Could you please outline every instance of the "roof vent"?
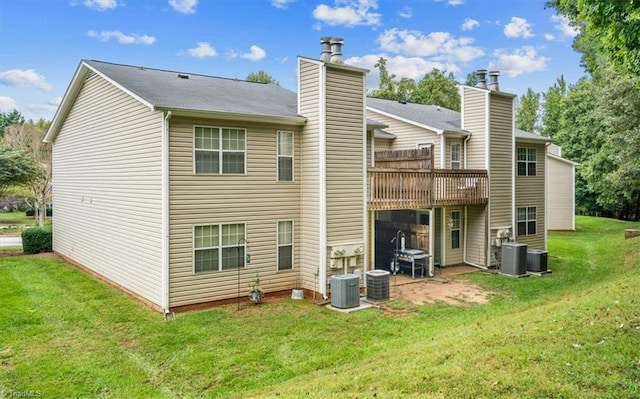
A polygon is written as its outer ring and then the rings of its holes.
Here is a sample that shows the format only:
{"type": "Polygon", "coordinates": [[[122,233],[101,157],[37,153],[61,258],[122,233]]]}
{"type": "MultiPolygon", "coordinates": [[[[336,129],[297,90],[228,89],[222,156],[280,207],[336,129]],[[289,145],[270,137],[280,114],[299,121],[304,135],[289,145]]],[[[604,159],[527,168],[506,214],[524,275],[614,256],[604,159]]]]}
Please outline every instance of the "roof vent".
{"type": "Polygon", "coordinates": [[[490,80],[489,85],[489,89],[496,91],[500,91],[499,87],[498,78],[501,72],[497,71],[491,71],[488,73],[490,80]]]}
{"type": "Polygon", "coordinates": [[[331,38],[330,42],[331,46],[331,55],[330,62],[332,63],[339,64],[343,64],[344,62],[342,58],[342,47],[345,41],[341,38],[331,38]]]}
{"type": "Polygon", "coordinates": [[[320,40],[321,45],[322,49],[321,52],[321,56],[320,58],[322,61],[329,62],[331,57],[331,38],[329,37],[322,37],[320,40]]]}
{"type": "Polygon", "coordinates": [[[487,87],[486,81],[487,71],[486,69],[480,69],[476,71],[476,75],[477,79],[476,87],[484,89],[488,88],[487,87]]]}
{"type": "Polygon", "coordinates": [[[177,76],[182,79],[189,79],[189,75],[185,74],[180,74],[180,72],[177,76]]]}

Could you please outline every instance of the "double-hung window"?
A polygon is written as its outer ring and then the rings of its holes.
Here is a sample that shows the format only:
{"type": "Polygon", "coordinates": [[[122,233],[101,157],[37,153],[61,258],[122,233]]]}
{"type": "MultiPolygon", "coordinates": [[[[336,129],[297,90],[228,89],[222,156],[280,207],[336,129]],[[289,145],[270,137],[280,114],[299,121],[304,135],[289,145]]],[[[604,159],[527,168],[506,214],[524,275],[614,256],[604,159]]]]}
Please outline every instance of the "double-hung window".
{"type": "Polygon", "coordinates": [[[517,176],[536,176],[536,148],[528,148],[519,147],[517,150],[517,176]]]}
{"type": "Polygon", "coordinates": [[[518,236],[527,235],[536,235],[536,207],[517,207],[517,232],[518,236]]]}
{"type": "Polygon", "coordinates": [[[196,174],[245,174],[246,149],[246,130],[235,128],[227,128],[200,126],[194,126],[194,169],[196,174]]]}
{"type": "Polygon", "coordinates": [[[294,154],[293,133],[285,131],[277,131],[277,145],[278,181],[293,181],[293,160],[294,154]]]}
{"type": "Polygon", "coordinates": [[[278,270],[289,270],[293,269],[293,221],[279,221],[278,224],[277,238],[278,262],[278,270]]]}
{"type": "Polygon", "coordinates": [[[460,227],[461,211],[452,211],[450,215],[450,222],[449,220],[451,232],[451,248],[456,249],[460,248],[460,227]]]}
{"type": "Polygon", "coordinates": [[[460,143],[452,143],[451,146],[451,169],[461,169],[461,147],[460,143]]]}
{"type": "Polygon", "coordinates": [[[199,225],[195,226],[193,231],[194,271],[196,273],[237,269],[245,267],[245,255],[246,249],[245,228],[245,224],[215,224],[211,225],[199,225]]]}

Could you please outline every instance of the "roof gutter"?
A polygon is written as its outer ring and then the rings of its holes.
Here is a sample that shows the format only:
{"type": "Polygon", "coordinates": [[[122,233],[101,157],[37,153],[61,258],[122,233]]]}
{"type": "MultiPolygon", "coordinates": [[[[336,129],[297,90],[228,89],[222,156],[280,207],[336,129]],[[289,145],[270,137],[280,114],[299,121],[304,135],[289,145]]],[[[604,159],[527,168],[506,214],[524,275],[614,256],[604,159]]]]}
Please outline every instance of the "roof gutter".
{"type": "MultiPolygon", "coordinates": [[[[235,121],[271,123],[302,126],[306,124],[307,118],[300,116],[289,116],[267,115],[231,113],[226,112],[186,109],[181,109],[171,108],[171,112],[176,116],[212,118],[235,121]]],[[[156,106],[153,110],[162,111],[169,111],[169,108],[160,106],[156,106]]]]}

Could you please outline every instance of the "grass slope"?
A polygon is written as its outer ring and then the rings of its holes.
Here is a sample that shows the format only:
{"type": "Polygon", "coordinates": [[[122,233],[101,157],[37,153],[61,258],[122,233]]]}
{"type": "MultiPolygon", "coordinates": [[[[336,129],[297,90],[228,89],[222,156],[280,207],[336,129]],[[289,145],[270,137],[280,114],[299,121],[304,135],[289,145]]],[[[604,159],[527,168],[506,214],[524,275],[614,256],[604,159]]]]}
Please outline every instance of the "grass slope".
{"type": "Polygon", "coordinates": [[[408,317],[388,317],[373,309],[344,315],[301,301],[277,302],[237,309],[233,306],[180,315],[172,322],[163,322],[159,316],[121,293],[54,259],[39,257],[0,257],[0,396],[8,396],[13,392],[37,391],[44,397],[209,397],[418,398],[632,398],[640,396],[640,303],[640,240],[624,240],[623,228],[638,228],[640,224],[593,218],[578,218],[577,233],[551,233],[549,245],[551,276],[515,279],[488,273],[476,273],[470,278],[495,292],[490,305],[459,307],[441,305],[416,307],[408,317]]]}

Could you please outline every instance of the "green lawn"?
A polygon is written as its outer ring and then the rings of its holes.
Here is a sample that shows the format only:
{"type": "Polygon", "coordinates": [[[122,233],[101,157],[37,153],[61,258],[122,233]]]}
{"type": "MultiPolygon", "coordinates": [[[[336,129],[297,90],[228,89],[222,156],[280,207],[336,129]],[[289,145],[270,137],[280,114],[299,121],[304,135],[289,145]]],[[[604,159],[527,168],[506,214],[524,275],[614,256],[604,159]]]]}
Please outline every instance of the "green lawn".
{"type": "Polygon", "coordinates": [[[293,398],[639,398],[640,393],[640,238],[624,240],[624,228],[640,228],[640,224],[579,216],[577,233],[550,233],[549,266],[553,275],[516,279],[489,273],[475,273],[470,278],[494,292],[491,304],[461,307],[425,305],[405,317],[386,316],[374,309],[347,314],[333,312],[307,302],[288,300],[238,308],[234,305],[180,315],[170,323],[122,293],[53,258],[10,256],[0,258],[0,398],[13,392],[36,391],[44,397],[70,397],[135,398],[140,397],[293,398]]]}
{"type": "MultiPolygon", "coordinates": [[[[0,212],[0,226],[5,228],[0,228],[0,235],[7,235],[16,236],[20,235],[22,230],[21,226],[37,226],[37,222],[34,217],[30,217],[26,216],[25,212],[0,212]]],[[[47,221],[51,220],[47,217],[47,221]]]]}

